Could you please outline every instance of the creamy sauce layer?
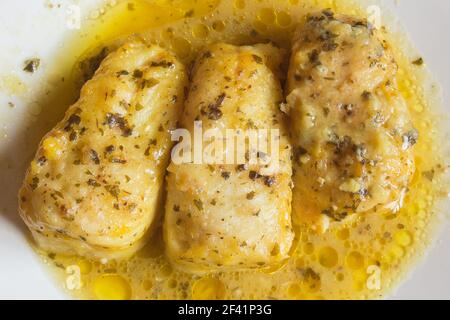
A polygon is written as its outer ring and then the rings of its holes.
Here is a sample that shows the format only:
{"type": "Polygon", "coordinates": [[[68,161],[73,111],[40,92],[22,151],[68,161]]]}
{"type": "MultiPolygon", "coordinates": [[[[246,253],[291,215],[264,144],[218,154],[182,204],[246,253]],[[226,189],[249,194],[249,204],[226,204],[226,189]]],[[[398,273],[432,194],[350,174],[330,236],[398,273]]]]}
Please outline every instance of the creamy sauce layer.
{"type": "MultiPolygon", "coordinates": [[[[318,234],[304,227],[297,227],[295,243],[291,258],[275,270],[215,273],[197,276],[173,268],[164,256],[164,247],[160,228],[146,246],[132,258],[126,261],[89,261],[81,257],[57,255],[51,252],[38,252],[54,274],[60,286],[75,298],[120,299],[349,299],[382,298],[395,286],[429,244],[437,211],[436,201],[448,194],[440,177],[445,168],[439,145],[437,119],[433,114],[434,106],[423,88],[422,60],[407,55],[401,39],[382,29],[382,33],[390,43],[399,67],[397,79],[402,94],[407,103],[414,126],[419,131],[419,139],[414,149],[416,168],[413,179],[405,196],[403,208],[397,213],[375,213],[359,215],[347,221],[332,225],[326,233],[318,234]]],[[[171,49],[188,65],[205,44],[222,41],[234,44],[252,44],[269,40],[289,50],[293,31],[307,14],[329,8],[338,13],[367,17],[371,12],[349,0],[298,0],[272,1],[268,0],[200,1],[171,0],[130,0],[108,5],[98,18],[85,25],[71,46],[61,53],[61,59],[55,59],[55,65],[66,70],[64,84],[55,84],[60,101],[53,101],[56,117],[77,95],[80,86],[102,57],[103,48],[111,48],[133,37],[139,37],[171,49]]]]}

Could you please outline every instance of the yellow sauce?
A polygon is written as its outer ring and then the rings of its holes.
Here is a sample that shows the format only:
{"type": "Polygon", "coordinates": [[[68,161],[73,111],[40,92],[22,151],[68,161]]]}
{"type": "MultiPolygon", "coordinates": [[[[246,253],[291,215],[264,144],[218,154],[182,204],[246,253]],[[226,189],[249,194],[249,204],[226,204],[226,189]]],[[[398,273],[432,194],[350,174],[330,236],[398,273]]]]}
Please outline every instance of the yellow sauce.
{"type": "MultiPolygon", "coordinates": [[[[398,44],[396,37],[386,34],[392,45],[400,68],[398,80],[401,91],[408,103],[415,126],[420,131],[420,139],[415,148],[417,170],[400,212],[393,214],[380,214],[362,215],[347,222],[332,226],[326,234],[318,235],[311,231],[298,229],[295,248],[289,261],[277,270],[233,272],[196,276],[173,269],[164,256],[164,246],[160,230],[154,235],[149,244],[128,261],[88,261],[79,257],[40,252],[43,259],[51,268],[61,286],[75,298],[120,299],[316,299],[358,299],[383,297],[397,284],[428,245],[433,228],[437,200],[448,194],[439,179],[445,168],[439,148],[438,133],[431,103],[424,91],[418,70],[423,68],[412,63],[398,44]]],[[[65,108],[76,98],[80,83],[80,62],[100,52],[101,48],[122,42],[134,33],[148,41],[159,43],[174,50],[185,63],[190,63],[204,43],[223,41],[239,44],[271,40],[289,49],[289,40],[297,22],[310,12],[330,8],[336,12],[363,16],[367,14],[364,8],[357,7],[352,1],[324,0],[232,0],[228,1],[212,0],[128,0],[106,7],[105,13],[84,25],[80,33],[55,62],[64,81],[56,83],[47,103],[53,107],[49,122],[59,120],[65,108]]]]}

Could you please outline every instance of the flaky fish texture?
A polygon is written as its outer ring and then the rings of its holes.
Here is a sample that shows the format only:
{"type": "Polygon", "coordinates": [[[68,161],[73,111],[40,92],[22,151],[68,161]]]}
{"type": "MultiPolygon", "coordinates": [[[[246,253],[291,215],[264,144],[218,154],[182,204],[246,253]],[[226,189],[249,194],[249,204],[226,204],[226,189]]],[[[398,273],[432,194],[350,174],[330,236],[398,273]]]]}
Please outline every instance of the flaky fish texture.
{"type": "MultiPolygon", "coordinates": [[[[238,47],[226,44],[215,44],[200,55],[193,69],[193,77],[181,123],[190,133],[194,132],[195,121],[201,121],[203,133],[213,128],[225,136],[226,129],[239,129],[244,132],[249,129],[279,129],[279,147],[273,147],[279,154],[279,166],[266,163],[212,164],[200,163],[171,163],[168,168],[166,213],[164,225],[164,234],[167,255],[174,264],[192,272],[218,271],[270,267],[281,263],[288,257],[294,235],[291,224],[291,149],[287,137],[284,117],[278,108],[283,98],[277,73],[283,57],[282,51],[270,44],[238,47]]],[[[218,151],[220,157],[227,153],[218,151]]],[[[253,150],[261,157],[259,150],[253,150]]]]}
{"type": "Polygon", "coordinates": [[[142,246],[151,230],[160,209],[160,200],[165,171],[169,158],[171,146],[170,132],[175,126],[183,107],[184,93],[187,80],[185,69],[171,53],[159,47],[136,42],[124,45],[106,57],[92,79],[83,86],[79,100],[68,109],[64,119],[44,137],[26,175],[19,197],[21,216],[31,231],[38,245],[47,251],[68,254],[76,254],[96,258],[121,257],[130,255],[142,246]]]}
{"type": "Polygon", "coordinates": [[[327,230],[330,222],[343,220],[355,214],[367,212],[397,211],[401,206],[410,181],[415,169],[412,147],[417,142],[418,133],[412,125],[408,109],[396,82],[397,66],[390,48],[379,32],[367,21],[345,16],[336,16],[329,9],[309,17],[304,24],[299,27],[293,40],[293,49],[288,76],[286,112],[290,115],[294,153],[294,169],[293,214],[297,222],[311,225],[320,232],[327,230]]]}

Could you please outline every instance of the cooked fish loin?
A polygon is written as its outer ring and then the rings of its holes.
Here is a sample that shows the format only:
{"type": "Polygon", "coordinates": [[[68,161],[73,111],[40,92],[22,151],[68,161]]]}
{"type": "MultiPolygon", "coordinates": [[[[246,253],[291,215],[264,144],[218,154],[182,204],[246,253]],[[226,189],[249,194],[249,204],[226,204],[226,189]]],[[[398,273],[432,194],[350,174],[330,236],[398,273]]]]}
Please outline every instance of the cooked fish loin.
{"type": "Polygon", "coordinates": [[[335,16],[331,11],[327,10],[308,17],[306,23],[298,28],[295,36],[288,77],[287,93],[288,111],[291,120],[293,139],[294,169],[293,214],[297,222],[310,224],[319,231],[325,231],[331,221],[340,221],[355,213],[391,210],[396,211],[401,207],[403,198],[415,168],[412,149],[419,135],[412,125],[406,104],[396,84],[397,65],[387,42],[383,41],[379,32],[365,21],[343,16],[335,16]]]}
{"type": "Polygon", "coordinates": [[[19,197],[21,216],[31,231],[39,246],[46,250],[68,254],[76,254],[97,258],[126,256],[141,247],[157,216],[159,200],[171,147],[170,131],[176,126],[176,121],[182,110],[184,97],[184,89],[187,83],[185,68],[168,52],[161,48],[140,43],[129,43],[112,53],[104,60],[92,79],[83,86],[79,100],[69,108],[64,119],[44,137],[26,175],[19,197]]]}
{"type": "Polygon", "coordinates": [[[169,164],[167,181],[168,189],[164,227],[167,257],[175,264],[193,272],[257,268],[276,265],[288,257],[293,238],[290,213],[291,209],[291,149],[287,138],[284,119],[279,107],[282,97],[279,81],[276,75],[283,53],[272,45],[261,45],[238,47],[225,44],[217,44],[212,46],[200,56],[193,70],[193,78],[181,123],[192,132],[194,127],[194,121],[202,121],[203,132],[209,129],[217,129],[223,133],[227,129],[279,129],[279,165],[255,163],[227,164],[169,164]]]}

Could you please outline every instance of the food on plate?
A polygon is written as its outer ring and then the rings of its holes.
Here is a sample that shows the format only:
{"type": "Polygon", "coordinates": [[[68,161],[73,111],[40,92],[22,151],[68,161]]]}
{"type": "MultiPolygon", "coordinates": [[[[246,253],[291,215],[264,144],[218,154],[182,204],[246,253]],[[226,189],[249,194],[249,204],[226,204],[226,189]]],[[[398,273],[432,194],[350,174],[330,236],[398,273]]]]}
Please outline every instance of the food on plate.
{"type": "Polygon", "coordinates": [[[396,76],[398,68],[388,43],[381,38],[378,30],[365,20],[334,14],[330,9],[308,16],[305,23],[295,32],[287,86],[287,107],[291,122],[294,153],[293,165],[294,169],[293,214],[300,223],[308,223],[320,233],[328,229],[330,222],[341,221],[352,215],[368,212],[398,211],[402,207],[404,197],[415,170],[413,147],[418,139],[418,133],[412,124],[407,105],[397,85],[396,76]]]}
{"type": "MultiPolygon", "coordinates": [[[[33,94],[37,106],[46,106],[40,115],[30,104],[33,122],[28,132],[48,132],[47,124],[79,94],[79,84],[89,79],[101,63],[93,79],[83,87],[80,100],[68,110],[66,118],[42,140],[20,193],[20,212],[37,241],[36,250],[71,296],[84,299],[358,299],[384,298],[400,281],[429,243],[439,215],[438,201],[448,196],[448,184],[443,176],[447,168],[436,110],[438,85],[427,76],[427,59],[409,47],[404,35],[390,32],[395,26],[376,22],[378,8],[352,0],[226,1],[218,0],[190,1],[119,0],[107,3],[80,26],[51,59],[43,55],[18,64],[21,74],[45,92],[45,99],[33,94]],[[30,60],[39,62],[37,74],[23,70],[30,60]]],[[[8,113],[21,118],[21,103],[13,98],[8,113]]],[[[36,146],[28,134],[26,152],[31,154],[36,146]]]]}
{"type": "Polygon", "coordinates": [[[155,45],[148,45],[138,42],[132,42],[122,46],[104,60],[92,79],[83,86],[79,100],[69,108],[64,119],[44,137],[30,166],[19,196],[21,216],[31,231],[40,248],[56,253],[73,254],[96,258],[129,256],[144,245],[158,215],[166,166],[169,158],[171,146],[170,132],[174,127],[183,105],[184,91],[187,81],[185,68],[170,52],[155,45]]]}
{"type": "MultiPolygon", "coordinates": [[[[182,127],[194,132],[195,121],[201,121],[203,132],[214,128],[226,136],[226,129],[238,129],[244,132],[261,129],[279,129],[279,151],[279,160],[276,166],[274,160],[266,163],[244,161],[240,163],[221,164],[171,163],[168,168],[167,195],[164,229],[167,256],[173,262],[184,269],[198,272],[221,270],[259,268],[276,265],[287,258],[294,237],[291,225],[291,164],[290,160],[291,150],[288,142],[285,121],[279,107],[282,97],[281,85],[277,76],[284,52],[269,43],[242,47],[225,44],[216,44],[199,54],[192,73],[192,82],[181,121],[182,127]]],[[[261,137],[259,142],[265,142],[274,148],[267,134],[267,139],[261,137]]],[[[246,157],[252,151],[262,158],[261,150],[247,150],[246,157]]],[[[274,153],[265,151],[268,157],[274,153]]],[[[218,154],[225,156],[226,151],[218,154]]]]}

